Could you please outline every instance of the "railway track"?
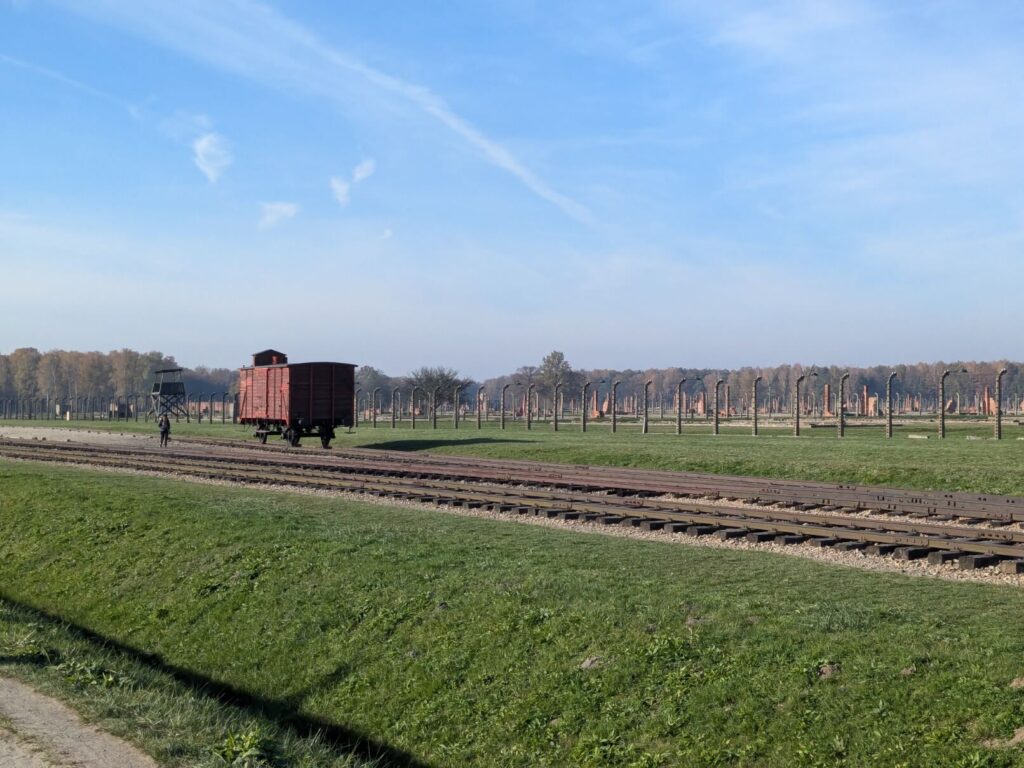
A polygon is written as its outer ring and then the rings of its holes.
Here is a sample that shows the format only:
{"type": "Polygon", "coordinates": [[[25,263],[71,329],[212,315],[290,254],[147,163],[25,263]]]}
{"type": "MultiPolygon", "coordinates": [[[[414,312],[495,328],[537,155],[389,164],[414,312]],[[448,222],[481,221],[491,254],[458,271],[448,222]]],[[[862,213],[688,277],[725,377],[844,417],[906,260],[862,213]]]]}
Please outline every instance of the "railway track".
{"type": "Polygon", "coordinates": [[[190,439],[186,445],[245,452],[248,461],[287,462],[301,459],[303,466],[336,466],[341,461],[374,471],[374,465],[394,473],[404,467],[412,474],[446,476],[457,475],[485,479],[531,482],[540,474],[545,484],[572,489],[620,492],[625,495],[670,493],[705,498],[733,500],[795,508],[803,507],[934,518],[941,521],[971,519],[995,525],[1024,523],[1024,497],[1002,496],[961,492],[936,492],[903,490],[854,485],[770,479],[697,473],[491,459],[368,449],[337,449],[328,454],[224,440],[190,439]]]}
{"type": "Polygon", "coordinates": [[[1012,497],[916,492],[849,486],[658,471],[589,467],[352,449],[312,455],[301,451],[286,451],[212,441],[182,443],[173,450],[132,449],[71,443],[0,440],[1,457],[156,472],[250,484],[321,489],[496,511],[702,535],[829,547],[942,563],[954,561],[964,569],[998,566],[1009,573],[1024,573],[1024,500],[1012,497]]]}

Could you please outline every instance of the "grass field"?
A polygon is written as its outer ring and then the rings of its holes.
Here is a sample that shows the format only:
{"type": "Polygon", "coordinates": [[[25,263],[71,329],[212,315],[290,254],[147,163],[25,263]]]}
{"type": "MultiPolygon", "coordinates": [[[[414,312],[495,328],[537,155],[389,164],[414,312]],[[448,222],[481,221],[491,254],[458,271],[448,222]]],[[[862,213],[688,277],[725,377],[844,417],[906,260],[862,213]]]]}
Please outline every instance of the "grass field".
{"type": "MultiPolygon", "coordinates": [[[[997,494],[1024,495],[1024,439],[1024,429],[1007,419],[1002,442],[991,440],[991,424],[950,422],[948,439],[938,441],[933,422],[900,428],[892,440],[886,440],[878,427],[850,429],[843,441],[836,438],[834,429],[805,429],[805,437],[793,438],[787,429],[767,429],[755,439],[745,427],[725,427],[723,435],[713,436],[707,424],[687,425],[683,437],[666,430],[643,436],[634,424],[613,435],[603,424],[584,434],[570,427],[555,433],[546,424],[527,431],[522,422],[511,423],[503,433],[494,422],[477,431],[474,420],[454,431],[450,422],[439,422],[439,428],[393,429],[382,419],[376,429],[362,425],[350,434],[339,430],[336,445],[431,451],[456,454],[599,465],[624,466],[868,484],[936,490],[966,490],[997,494]],[[929,440],[908,439],[907,434],[928,434],[929,440]]],[[[240,426],[175,424],[172,437],[214,436],[253,441],[248,429],[240,426]]],[[[72,422],[73,427],[154,433],[154,425],[142,423],[72,422]]],[[[321,451],[315,437],[302,443],[309,451],[321,451]]],[[[27,422],[0,422],[0,433],[6,424],[19,425],[27,422]]]]}
{"type": "Polygon", "coordinates": [[[1021,749],[989,748],[986,739],[1006,739],[1024,723],[1024,692],[1009,685],[1024,673],[1024,591],[863,572],[780,556],[627,540],[316,497],[215,487],[0,461],[0,592],[0,670],[35,680],[138,739],[166,765],[216,764],[227,738],[261,724],[260,750],[267,765],[320,764],[296,734],[313,723],[330,724],[334,757],[345,760],[345,740],[360,736],[385,756],[381,764],[605,766],[999,766],[1024,765],[1021,749]],[[225,691],[253,706],[240,710],[214,700],[225,691]],[[63,668],[44,662],[50,653],[79,660],[63,668]],[[32,609],[65,619],[67,627],[37,618],[32,609]],[[192,704],[165,718],[175,696],[192,704]]]}
{"type": "Polygon", "coordinates": [[[36,689],[66,700],[84,717],[158,755],[164,764],[203,768],[230,765],[260,768],[267,766],[287,766],[297,768],[371,768],[385,764],[366,755],[366,748],[340,748],[310,734],[308,728],[289,726],[236,692],[216,687],[184,670],[171,668],[37,610],[0,598],[0,674],[21,678],[36,689]]]}

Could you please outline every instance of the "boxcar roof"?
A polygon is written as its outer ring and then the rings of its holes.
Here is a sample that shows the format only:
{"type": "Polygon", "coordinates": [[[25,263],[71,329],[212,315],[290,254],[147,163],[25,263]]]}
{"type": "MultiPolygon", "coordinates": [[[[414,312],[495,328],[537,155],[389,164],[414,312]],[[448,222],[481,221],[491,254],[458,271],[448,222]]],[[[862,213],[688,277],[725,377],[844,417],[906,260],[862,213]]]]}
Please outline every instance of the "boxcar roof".
{"type": "Polygon", "coordinates": [[[286,367],[295,367],[309,365],[332,365],[356,367],[357,364],[333,361],[307,361],[299,363],[281,363],[270,365],[257,365],[240,366],[244,369],[255,368],[286,367]]]}

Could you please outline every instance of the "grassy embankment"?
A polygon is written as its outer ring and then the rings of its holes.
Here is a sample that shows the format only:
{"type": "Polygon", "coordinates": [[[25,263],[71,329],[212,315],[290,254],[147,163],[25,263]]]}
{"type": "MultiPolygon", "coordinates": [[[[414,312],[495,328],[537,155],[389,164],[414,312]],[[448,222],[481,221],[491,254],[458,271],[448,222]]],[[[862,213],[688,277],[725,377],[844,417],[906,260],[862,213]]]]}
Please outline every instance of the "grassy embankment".
{"type": "MultiPolygon", "coordinates": [[[[602,424],[583,434],[571,426],[554,434],[549,425],[540,425],[527,432],[522,422],[511,423],[504,433],[492,422],[478,432],[472,419],[455,431],[449,421],[439,421],[439,428],[391,429],[389,421],[381,419],[376,429],[363,425],[351,434],[340,431],[335,445],[433,451],[456,454],[583,464],[639,467],[880,485],[937,490],[967,490],[988,493],[1024,495],[1024,440],[1024,429],[1007,419],[1002,442],[991,440],[991,424],[951,422],[947,440],[937,440],[934,423],[924,423],[899,429],[893,440],[886,440],[879,427],[853,427],[842,441],[836,438],[834,429],[805,429],[805,436],[795,440],[786,429],[767,429],[756,439],[744,427],[725,427],[723,435],[713,436],[707,424],[687,425],[683,437],[664,430],[643,436],[633,424],[614,435],[602,424]],[[907,439],[907,434],[928,434],[929,440],[907,439]]],[[[175,424],[173,438],[186,441],[190,436],[215,436],[252,441],[249,430],[239,425],[175,424]]],[[[71,422],[86,428],[155,433],[152,423],[71,422]]],[[[302,443],[308,451],[320,452],[319,441],[313,438],[302,443]]],[[[0,433],[5,425],[22,425],[27,422],[0,422],[0,433]]]]}
{"type": "Polygon", "coordinates": [[[1021,750],[983,747],[985,739],[1006,738],[1024,723],[1024,693],[1009,684],[1024,673],[1024,591],[861,572],[773,555],[618,539],[330,499],[0,462],[0,590],[7,600],[59,616],[92,636],[41,621],[29,633],[23,609],[0,610],[0,669],[56,691],[138,741],[168,765],[214,764],[212,748],[224,745],[225,731],[245,731],[256,715],[214,702],[213,694],[227,689],[243,694],[264,714],[263,753],[284,766],[306,750],[307,765],[320,764],[285,724],[331,723],[337,736],[358,735],[432,765],[734,766],[855,765],[1024,765],[1021,750]],[[121,651],[96,645],[100,639],[121,644],[121,651]],[[100,670],[77,671],[99,657],[100,670]]]}

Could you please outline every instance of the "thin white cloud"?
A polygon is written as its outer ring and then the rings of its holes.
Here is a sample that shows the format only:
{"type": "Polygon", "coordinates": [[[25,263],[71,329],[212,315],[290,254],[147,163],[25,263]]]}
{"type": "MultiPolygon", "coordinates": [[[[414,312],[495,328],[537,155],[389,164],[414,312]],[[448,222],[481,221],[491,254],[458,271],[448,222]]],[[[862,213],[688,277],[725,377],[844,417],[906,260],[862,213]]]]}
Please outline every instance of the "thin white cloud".
{"type": "MultiPolygon", "coordinates": [[[[186,141],[197,133],[201,134],[191,141],[194,162],[211,184],[215,183],[233,160],[226,141],[221,135],[211,130],[212,122],[206,115],[179,111],[170,117],[159,122],[157,128],[176,141],[186,141]]],[[[138,121],[143,119],[143,110],[138,106],[54,70],[20,59],[0,53],[0,62],[54,81],[92,97],[124,108],[132,118],[138,121]]],[[[369,173],[374,172],[371,159],[369,173]]]]}
{"type": "Polygon", "coordinates": [[[352,176],[354,183],[358,183],[368,178],[373,175],[376,169],[375,161],[372,157],[361,162],[354,168],[352,176]]]}
{"type": "Polygon", "coordinates": [[[369,178],[375,173],[376,168],[375,159],[368,158],[356,165],[351,174],[351,182],[337,176],[330,177],[330,184],[334,197],[340,206],[347,207],[351,200],[351,191],[355,185],[369,178]]]}
{"type": "Polygon", "coordinates": [[[208,132],[195,139],[192,144],[194,162],[211,184],[216,183],[226,169],[232,164],[233,159],[226,141],[221,135],[215,132],[208,132]]]}
{"type": "Polygon", "coordinates": [[[755,210],[768,203],[791,228],[825,222],[851,252],[872,237],[889,237],[901,232],[911,237],[952,220],[997,234],[1015,225],[1003,217],[1016,203],[1024,160],[1019,139],[1024,121],[1018,74],[1024,62],[1019,43],[1005,26],[1005,13],[981,11],[968,4],[896,4],[867,0],[746,0],[714,4],[669,0],[679,25],[700,31],[715,55],[741,62],[743,75],[737,95],[724,102],[725,123],[741,121],[749,128],[723,166],[721,195],[747,197],[755,210]]]}
{"type": "Polygon", "coordinates": [[[110,2],[99,4],[61,3],[70,10],[110,22],[220,68],[290,92],[300,88],[325,97],[349,109],[356,88],[352,76],[378,92],[398,97],[448,128],[493,165],[512,175],[534,194],[558,207],[567,215],[589,225],[595,222],[586,206],[555,189],[517,159],[512,152],[450,108],[444,100],[428,88],[385,73],[323,42],[311,31],[263,3],[252,0],[225,0],[213,4],[205,0],[180,0],[172,4],[156,0],[136,0],[130,3],[110,2]]]}
{"type": "Polygon", "coordinates": [[[60,72],[20,59],[0,53],[0,62],[13,66],[57,82],[88,95],[126,109],[134,118],[138,119],[139,113],[138,107],[111,94],[93,87],[83,82],[67,76],[60,72]]]}
{"type": "Polygon", "coordinates": [[[590,225],[595,223],[592,215],[586,207],[571,198],[556,191],[518,161],[505,147],[490,139],[470,123],[449,109],[443,101],[428,90],[366,68],[368,78],[407,97],[425,112],[433,116],[480,151],[493,164],[511,174],[537,195],[560,208],[563,212],[582,223],[590,225]]]}
{"type": "Polygon", "coordinates": [[[300,209],[299,205],[294,203],[279,201],[275,202],[261,203],[261,218],[259,222],[259,227],[263,229],[270,228],[281,222],[292,218],[297,215],[300,209]]]}
{"type": "Polygon", "coordinates": [[[330,177],[330,184],[334,197],[340,206],[344,207],[348,205],[350,201],[350,183],[338,177],[330,177]]]}
{"type": "Polygon", "coordinates": [[[863,5],[840,0],[777,0],[772,3],[755,3],[730,8],[731,14],[724,18],[715,41],[743,48],[773,57],[788,57],[795,51],[804,51],[812,41],[865,24],[870,17],[863,5]]]}
{"type": "Polygon", "coordinates": [[[206,114],[194,113],[182,110],[177,110],[168,117],[161,119],[158,123],[158,127],[161,132],[173,140],[179,142],[190,142],[196,137],[213,131],[213,122],[206,114]]]}

